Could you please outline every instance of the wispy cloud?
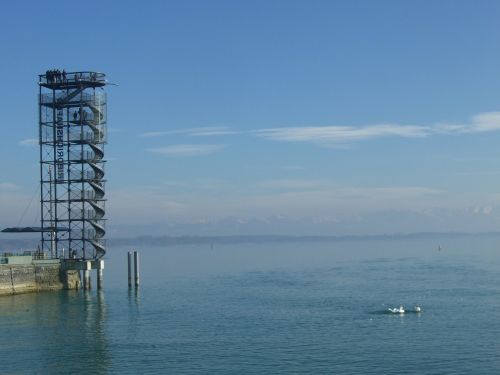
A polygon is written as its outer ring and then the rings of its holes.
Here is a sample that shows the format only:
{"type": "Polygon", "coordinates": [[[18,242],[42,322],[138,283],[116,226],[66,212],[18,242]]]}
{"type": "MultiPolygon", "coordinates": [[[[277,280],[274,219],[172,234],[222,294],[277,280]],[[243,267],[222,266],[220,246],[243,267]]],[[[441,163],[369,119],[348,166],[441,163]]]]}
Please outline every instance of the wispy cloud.
{"type": "Polygon", "coordinates": [[[472,171],[468,171],[458,172],[454,173],[454,175],[459,176],[496,176],[500,174],[500,171],[496,170],[489,170],[479,171],[476,170],[472,171]]]}
{"type": "Polygon", "coordinates": [[[5,182],[0,182],[0,190],[4,190],[8,191],[17,190],[19,189],[19,186],[16,185],[11,183],[5,182]]]}
{"type": "Polygon", "coordinates": [[[147,149],[149,152],[162,155],[169,156],[182,157],[199,156],[211,154],[216,152],[224,148],[224,145],[217,145],[213,144],[207,145],[182,144],[180,145],[174,145],[158,148],[147,149]]]}
{"type": "Polygon", "coordinates": [[[382,124],[362,127],[340,126],[308,127],[299,127],[277,128],[264,129],[254,132],[259,136],[271,140],[297,142],[305,142],[309,141],[314,142],[323,142],[327,143],[334,142],[338,142],[343,143],[368,139],[378,137],[390,136],[409,137],[426,137],[429,133],[429,129],[421,126],[404,126],[392,124],[382,124]]]}
{"type": "Polygon", "coordinates": [[[446,134],[459,134],[482,133],[500,130],[500,112],[489,112],[478,114],[472,117],[469,123],[461,124],[439,123],[430,126],[420,125],[382,124],[359,126],[323,126],[270,128],[253,131],[255,135],[268,140],[288,142],[308,142],[319,143],[328,145],[343,144],[383,137],[421,138],[433,135],[446,134]]]}
{"type": "Polygon", "coordinates": [[[380,187],[358,188],[348,188],[340,189],[339,191],[341,196],[364,196],[370,198],[377,196],[399,197],[404,198],[422,196],[438,194],[442,194],[447,191],[427,187],[417,186],[410,186],[408,187],[380,187]]]}
{"type": "Polygon", "coordinates": [[[250,165],[245,167],[249,169],[268,170],[275,170],[292,171],[296,171],[305,170],[306,168],[305,166],[295,165],[250,165]]]}
{"type": "Polygon", "coordinates": [[[291,180],[282,179],[278,180],[274,180],[262,181],[256,184],[256,187],[268,189],[273,189],[284,190],[282,189],[291,190],[296,190],[294,189],[304,190],[324,188],[326,184],[321,181],[311,180],[291,180]]]}
{"type": "Polygon", "coordinates": [[[163,131],[147,132],[140,134],[141,137],[161,137],[171,135],[183,135],[197,137],[217,136],[226,135],[238,134],[238,132],[231,129],[227,127],[217,126],[219,127],[203,127],[184,129],[171,130],[167,131],[163,131]]]}
{"type": "Polygon", "coordinates": [[[38,139],[32,138],[30,139],[26,139],[22,140],[18,143],[19,145],[29,147],[38,145],[38,139]]]}
{"type": "Polygon", "coordinates": [[[478,133],[496,131],[500,130],[500,112],[487,112],[478,114],[472,117],[470,123],[466,124],[438,124],[434,127],[435,133],[445,133],[449,134],[454,133],[478,133]]]}

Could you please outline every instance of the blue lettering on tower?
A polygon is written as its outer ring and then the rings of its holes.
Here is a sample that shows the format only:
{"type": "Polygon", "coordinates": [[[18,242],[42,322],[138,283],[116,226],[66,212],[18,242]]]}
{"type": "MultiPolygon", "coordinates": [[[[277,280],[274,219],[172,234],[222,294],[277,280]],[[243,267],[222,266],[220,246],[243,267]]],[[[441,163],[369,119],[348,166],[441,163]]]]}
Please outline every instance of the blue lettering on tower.
{"type": "Polygon", "coordinates": [[[58,108],[57,113],[56,139],[56,158],[57,176],[57,180],[64,180],[64,138],[63,110],[58,108]]]}

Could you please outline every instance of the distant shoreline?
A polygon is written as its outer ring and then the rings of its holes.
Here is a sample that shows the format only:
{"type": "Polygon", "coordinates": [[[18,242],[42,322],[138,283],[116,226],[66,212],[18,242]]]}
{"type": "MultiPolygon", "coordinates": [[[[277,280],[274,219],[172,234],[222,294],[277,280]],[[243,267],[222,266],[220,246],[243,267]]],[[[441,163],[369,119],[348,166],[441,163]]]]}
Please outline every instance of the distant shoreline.
{"type": "Polygon", "coordinates": [[[192,235],[180,236],[147,236],[147,235],[130,238],[117,238],[108,240],[109,246],[120,245],[183,245],[206,244],[226,244],[249,243],[274,243],[307,242],[337,242],[348,241],[414,239],[438,239],[454,237],[500,237],[500,232],[483,232],[477,233],[455,232],[421,232],[417,233],[405,233],[374,235],[340,235],[336,236],[306,235],[239,235],[209,236],[196,236],[192,235]]]}
{"type": "MultiPolygon", "coordinates": [[[[332,236],[310,235],[222,235],[205,236],[195,235],[171,236],[162,236],[144,235],[128,238],[111,238],[107,240],[107,247],[129,245],[143,245],[158,246],[181,245],[216,244],[263,243],[317,242],[330,242],[376,240],[420,239],[436,239],[470,237],[500,237],[500,232],[480,232],[476,233],[458,232],[418,232],[416,233],[403,233],[372,235],[342,235],[332,236]]],[[[7,252],[13,248],[24,248],[22,249],[35,248],[38,244],[38,238],[15,238],[4,239],[0,238],[0,249],[7,252]]]]}

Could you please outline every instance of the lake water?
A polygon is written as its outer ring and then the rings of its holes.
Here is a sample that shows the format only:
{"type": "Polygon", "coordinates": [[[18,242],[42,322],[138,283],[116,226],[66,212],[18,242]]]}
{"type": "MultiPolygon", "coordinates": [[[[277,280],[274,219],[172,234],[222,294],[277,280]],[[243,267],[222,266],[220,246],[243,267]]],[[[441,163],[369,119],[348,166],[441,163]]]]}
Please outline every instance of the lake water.
{"type": "Polygon", "coordinates": [[[301,374],[497,374],[500,368],[500,237],[465,237],[445,239],[405,239],[316,243],[288,243],[182,246],[161,248],[149,247],[141,248],[141,288],[137,291],[127,289],[126,256],[127,248],[111,248],[106,263],[104,291],[43,293],[0,298],[1,374],[301,374]],[[388,315],[387,308],[401,305],[410,308],[417,303],[424,310],[421,314],[388,315]]]}

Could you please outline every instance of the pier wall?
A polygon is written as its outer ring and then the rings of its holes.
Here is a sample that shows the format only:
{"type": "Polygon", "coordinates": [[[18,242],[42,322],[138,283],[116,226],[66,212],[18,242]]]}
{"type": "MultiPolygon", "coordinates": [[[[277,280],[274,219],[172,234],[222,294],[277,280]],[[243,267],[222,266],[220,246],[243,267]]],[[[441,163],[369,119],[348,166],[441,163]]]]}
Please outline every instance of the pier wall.
{"type": "Polygon", "coordinates": [[[80,275],[78,271],[74,270],[62,270],[60,262],[45,262],[47,263],[29,264],[4,264],[0,265],[0,295],[8,295],[44,291],[67,289],[78,289],[80,286],[80,275]]]}

